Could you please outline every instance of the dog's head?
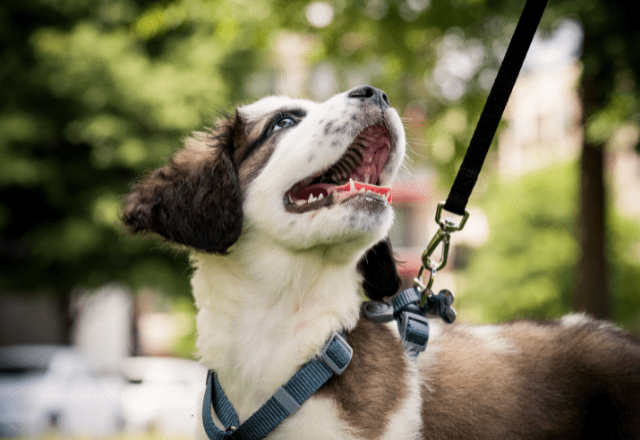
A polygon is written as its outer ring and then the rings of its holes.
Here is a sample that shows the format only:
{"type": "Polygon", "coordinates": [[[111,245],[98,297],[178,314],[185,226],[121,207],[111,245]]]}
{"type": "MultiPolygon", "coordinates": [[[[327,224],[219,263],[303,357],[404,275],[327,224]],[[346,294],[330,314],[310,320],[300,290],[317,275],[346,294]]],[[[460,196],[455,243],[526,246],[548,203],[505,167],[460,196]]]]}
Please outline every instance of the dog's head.
{"type": "MultiPolygon", "coordinates": [[[[315,252],[343,255],[345,259],[356,257],[387,235],[393,221],[389,188],[402,162],[405,151],[405,137],[401,120],[383,92],[370,86],[363,86],[335,96],[322,103],[279,97],[269,97],[238,109],[235,115],[221,120],[211,132],[194,134],[186,143],[186,148],[178,152],[168,165],[153,172],[145,179],[136,184],[127,199],[123,220],[134,232],[152,231],[173,242],[211,253],[226,254],[241,246],[241,237],[267,237],[275,244],[295,252],[315,252]]],[[[390,248],[385,244],[374,247],[360,265],[360,271],[366,273],[366,264],[386,266],[392,258],[390,248]]],[[[373,293],[367,289],[370,296],[387,296],[373,293]]]]}

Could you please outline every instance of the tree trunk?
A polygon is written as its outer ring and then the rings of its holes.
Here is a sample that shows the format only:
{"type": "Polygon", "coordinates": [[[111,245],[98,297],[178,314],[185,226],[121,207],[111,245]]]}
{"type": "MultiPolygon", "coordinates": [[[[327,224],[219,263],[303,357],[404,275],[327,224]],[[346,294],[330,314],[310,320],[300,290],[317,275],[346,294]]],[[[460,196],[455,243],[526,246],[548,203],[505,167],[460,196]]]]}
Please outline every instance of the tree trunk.
{"type": "Polygon", "coordinates": [[[585,141],[582,152],[580,163],[580,202],[578,222],[578,235],[581,247],[581,255],[578,268],[578,287],[575,299],[576,309],[599,319],[611,319],[611,304],[608,283],[606,249],[606,193],[604,181],[604,145],[597,146],[585,141]]]}
{"type": "Polygon", "coordinates": [[[134,294],[132,298],[132,309],[130,327],[130,356],[141,356],[142,354],[141,346],[140,341],[139,322],[140,314],[140,299],[138,294],[134,294]]]}
{"type": "Polygon", "coordinates": [[[74,315],[71,305],[71,298],[68,290],[63,293],[59,293],[57,296],[58,300],[57,302],[58,306],[58,316],[60,317],[61,339],[60,343],[64,345],[73,345],[73,339],[74,315]]]}

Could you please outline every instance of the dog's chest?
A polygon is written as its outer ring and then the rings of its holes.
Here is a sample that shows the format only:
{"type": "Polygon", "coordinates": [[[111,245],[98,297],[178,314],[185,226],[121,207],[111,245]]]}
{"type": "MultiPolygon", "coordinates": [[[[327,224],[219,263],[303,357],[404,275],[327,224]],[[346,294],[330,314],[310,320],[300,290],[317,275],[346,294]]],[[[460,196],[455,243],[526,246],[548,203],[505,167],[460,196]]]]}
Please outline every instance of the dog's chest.
{"type": "MultiPolygon", "coordinates": [[[[347,340],[355,351],[349,366],[341,376],[335,376],[307,401],[302,406],[299,411],[289,417],[266,438],[271,439],[398,439],[418,439],[420,434],[421,389],[415,364],[408,359],[401,344],[387,327],[361,319],[355,328],[347,333],[347,340]]],[[[232,402],[242,419],[246,419],[270,397],[257,393],[251,394],[251,386],[243,388],[238,380],[231,380],[223,389],[243,397],[236,403],[232,402]]]]}
{"type": "Polygon", "coordinates": [[[202,256],[196,263],[196,271],[192,280],[197,305],[199,309],[197,320],[198,333],[197,346],[203,364],[217,372],[222,385],[241,418],[246,418],[259,408],[279,387],[290,379],[299,367],[315,355],[334,331],[353,328],[358,320],[360,299],[358,293],[356,276],[343,273],[327,274],[316,274],[306,271],[306,277],[288,278],[272,273],[262,281],[250,270],[244,270],[244,278],[230,269],[237,269],[241,264],[222,266],[216,257],[202,256]],[[322,279],[324,283],[302,283],[315,278],[322,279]],[[272,283],[269,279],[279,279],[281,283],[272,283]],[[341,283],[331,281],[340,277],[341,283]]]}

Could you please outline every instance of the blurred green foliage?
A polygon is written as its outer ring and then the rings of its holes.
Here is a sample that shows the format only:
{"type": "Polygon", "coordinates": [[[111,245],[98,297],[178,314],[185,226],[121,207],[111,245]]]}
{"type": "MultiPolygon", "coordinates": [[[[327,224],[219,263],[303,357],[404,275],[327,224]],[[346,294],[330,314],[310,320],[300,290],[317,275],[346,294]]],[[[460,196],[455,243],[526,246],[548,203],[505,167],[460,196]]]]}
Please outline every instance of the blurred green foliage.
{"type": "MultiPolygon", "coordinates": [[[[334,3],[335,15],[332,25],[322,29],[312,28],[305,16],[306,1],[228,0],[178,0],[167,3],[144,0],[27,0],[0,5],[0,82],[3,94],[0,107],[0,284],[3,291],[45,291],[65,296],[76,286],[88,288],[121,279],[135,290],[145,285],[158,287],[171,294],[188,294],[186,256],[158,249],[158,242],[127,237],[118,221],[122,198],[133,180],[163,163],[189,131],[211,124],[219,111],[232,109],[237,102],[257,98],[247,86],[256,71],[267,93],[275,91],[280,66],[273,58],[273,49],[283,31],[304,33],[312,37],[311,64],[330,63],[339,71],[362,72],[368,80],[386,89],[399,109],[413,102],[437,122],[445,102],[428,89],[425,79],[436,61],[438,41],[447,33],[455,32],[462,44],[466,39],[463,28],[490,44],[486,25],[500,33],[505,21],[488,17],[489,9],[482,1],[433,2],[427,15],[415,12],[429,4],[419,1],[413,9],[375,1],[362,2],[342,0],[334,3]]],[[[479,110],[480,94],[468,93],[454,104],[464,116],[479,110]]],[[[465,129],[456,133],[456,149],[463,149],[465,129]]],[[[497,67],[498,57],[487,55],[488,68],[497,67]]],[[[454,166],[455,153],[441,165],[454,166]]],[[[340,89],[351,86],[340,77],[340,89]]],[[[471,91],[480,89],[468,78],[471,91]]],[[[420,150],[420,140],[413,147],[420,150]]]]}
{"type": "Polygon", "coordinates": [[[24,291],[53,291],[65,295],[75,286],[92,287],[114,280],[124,280],[135,289],[148,284],[173,294],[188,294],[187,264],[184,255],[156,250],[158,244],[128,237],[119,223],[120,202],[130,183],[144,172],[163,163],[187,133],[212,122],[217,111],[228,108],[237,97],[238,87],[229,87],[253,69],[269,29],[267,3],[230,1],[222,2],[185,1],[168,4],[128,0],[81,1],[30,0],[4,3],[0,8],[0,43],[4,49],[0,56],[3,97],[0,106],[0,259],[3,269],[0,275],[1,290],[24,291]],[[243,38],[238,38],[236,16],[242,20],[243,38]],[[228,60],[242,59],[242,65],[228,60]]]}
{"type": "MultiPolygon", "coordinates": [[[[481,203],[490,223],[492,233],[487,243],[472,252],[469,265],[460,275],[463,285],[461,294],[457,300],[458,307],[475,319],[491,322],[501,322],[519,318],[554,319],[572,311],[572,300],[576,293],[576,269],[580,252],[575,223],[577,210],[578,172],[575,163],[547,168],[530,174],[516,181],[493,183],[481,203]]],[[[640,243],[640,224],[611,211],[609,221],[609,250],[610,287],[614,302],[613,320],[636,333],[640,328],[640,263],[637,254],[640,243]]]]}
{"type": "MultiPolygon", "coordinates": [[[[231,111],[236,103],[256,99],[256,89],[271,93],[278,90],[280,65],[273,52],[282,33],[298,32],[309,38],[311,50],[306,57],[312,68],[326,64],[340,72],[337,86],[341,91],[353,86],[348,78],[364,78],[387,92],[395,106],[408,115],[417,109],[418,119],[406,119],[414,163],[430,163],[439,170],[443,185],[451,183],[523,3],[504,0],[334,0],[334,21],[324,29],[311,26],[304,15],[309,2],[300,0],[23,0],[4,2],[0,7],[0,260],[0,292],[46,292],[66,296],[75,286],[93,287],[121,279],[135,290],[143,286],[155,287],[175,296],[188,295],[188,263],[185,255],[167,250],[157,241],[129,237],[118,222],[120,205],[132,181],[165,161],[190,131],[210,124],[221,110],[231,111]],[[446,97],[436,85],[437,63],[446,47],[469,54],[476,64],[467,69],[457,66],[450,78],[458,82],[460,94],[446,97]]],[[[520,314],[556,316],[568,308],[577,249],[572,230],[575,214],[576,172],[566,170],[550,180],[534,176],[512,187],[495,187],[501,194],[484,202],[491,218],[493,229],[503,231],[487,245],[486,257],[474,259],[469,275],[486,273],[504,278],[483,281],[483,299],[492,310],[491,320],[520,314]],[[517,300],[502,301],[510,288],[524,286],[517,300]],[[567,199],[550,181],[575,196],[567,199]],[[513,228],[502,227],[508,217],[513,228]]],[[[542,21],[543,33],[552,29],[563,16],[579,19],[585,28],[584,66],[598,105],[586,108],[587,135],[604,142],[621,122],[638,125],[639,34],[627,0],[569,0],[549,7],[542,21]]],[[[615,269],[612,283],[636,287],[633,262],[622,249],[634,236],[616,220],[612,232],[611,264],[615,269]]],[[[619,307],[636,304],[635,298],[619,296],[619,307]]],[[[460,302],[472,305],[470,293],[460,302]]],[[[618,310],[620,320],[633,319],[618,310]]],[[[489,171],[480,178],[491,180],[489,171]]]]}

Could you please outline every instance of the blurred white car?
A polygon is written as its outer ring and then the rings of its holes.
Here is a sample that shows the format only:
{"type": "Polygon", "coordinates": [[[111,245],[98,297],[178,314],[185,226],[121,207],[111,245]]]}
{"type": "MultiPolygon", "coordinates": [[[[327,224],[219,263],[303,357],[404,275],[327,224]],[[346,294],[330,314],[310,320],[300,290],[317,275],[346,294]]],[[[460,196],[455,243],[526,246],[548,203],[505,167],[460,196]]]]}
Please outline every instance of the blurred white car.
{"type": "Polygon", "coordinates": [[[155,357],[130,357],[123,359],[121,371],[129,383],[123,394],[123,409],[125,433],[132,434],[154,431],[166,437],[192,437],[200,429],[202,396],[204,392],[207,369],[202,365],[188,359],[155,357]]]}
{"type": "Polygon", "coordinates": [[[120,431],[122,426],[121,397],[125,384],[123,379],[117,375],[103,373],[79,351],[70,347],[50,345],[24,345],[18,346],[0,347],[0,437],[23,436],[36,436],[53,431],[61,435],[95,437],[103,437],[113,435],[120,431]]]}

